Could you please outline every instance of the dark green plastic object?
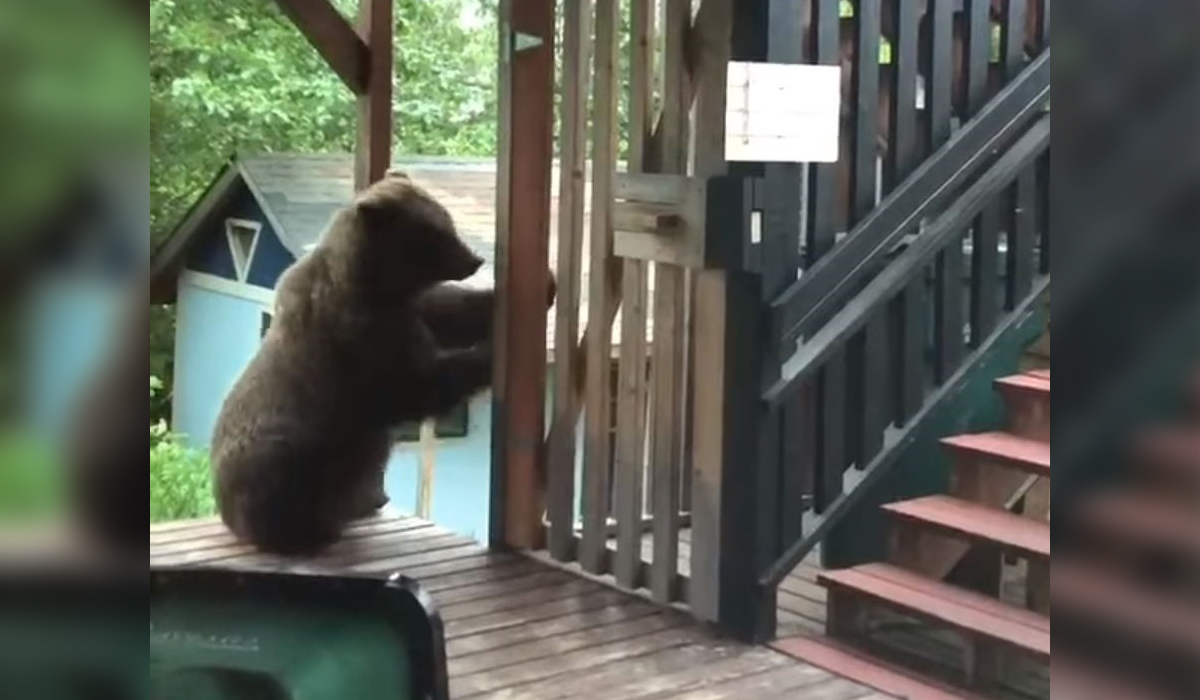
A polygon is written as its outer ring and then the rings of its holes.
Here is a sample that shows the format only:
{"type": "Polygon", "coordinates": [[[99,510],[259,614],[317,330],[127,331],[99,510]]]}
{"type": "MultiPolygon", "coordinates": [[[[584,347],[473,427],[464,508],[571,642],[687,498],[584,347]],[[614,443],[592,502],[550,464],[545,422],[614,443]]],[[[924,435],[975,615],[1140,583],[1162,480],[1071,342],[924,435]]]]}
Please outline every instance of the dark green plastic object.
{"type": "Polygon", "coordinates": [[[0,577],[0,700],[448,700],[445,653],[441,622],[426,596],[409,580],[396,576],[389,580],[207,570],[151,570],[148,597],[145,574],[110,578],[58,573],[0,577]],[[149,664],[143,626],[149,597],[149,664]]]}
{"type": "Polygon", "coordinates": [[[154,571],[150,613],[150,700],[338,700],[354,698],[377,700],[447,700],[445,661],[440,621],[413,582],[400,578],[390,580],[232,572],[154,571]]]}
{"type": "Polygon", "coordinates": [[[136,578],[99,576],[59,572],[7,572],[0,573],[0,700],[140,700],[146,697],[146,658],[141,623],[146,597],[145,574],[136,578]]]}

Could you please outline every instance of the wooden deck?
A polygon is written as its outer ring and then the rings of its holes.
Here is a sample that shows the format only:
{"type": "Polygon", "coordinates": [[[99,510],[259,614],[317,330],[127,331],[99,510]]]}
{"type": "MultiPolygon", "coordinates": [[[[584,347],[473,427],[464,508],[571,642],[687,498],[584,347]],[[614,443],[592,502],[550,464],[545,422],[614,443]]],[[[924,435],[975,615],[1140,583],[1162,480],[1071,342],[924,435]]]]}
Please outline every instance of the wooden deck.
{"type": "Polygon", "coordinates": [[[454,698],[542,700],[565,698],[607,700],[685,698],[691,700],[802,698],[809,700],[883,700],[890,697],[763,647],[751,647],[722,639],[677,610],[657,607],[643,600],[517,554],[491,552],[473,542],[415,518],[387,516],[356,524],[342,543],[320,558],[303,562],[259,554],[233,540],[220,523],[210,520],[164,524],[150,528],[150,558],[152,565],[220,567],[377,575],[401,572],[418,580],[437,602],[445,624],[452,692],[454,698]]]}

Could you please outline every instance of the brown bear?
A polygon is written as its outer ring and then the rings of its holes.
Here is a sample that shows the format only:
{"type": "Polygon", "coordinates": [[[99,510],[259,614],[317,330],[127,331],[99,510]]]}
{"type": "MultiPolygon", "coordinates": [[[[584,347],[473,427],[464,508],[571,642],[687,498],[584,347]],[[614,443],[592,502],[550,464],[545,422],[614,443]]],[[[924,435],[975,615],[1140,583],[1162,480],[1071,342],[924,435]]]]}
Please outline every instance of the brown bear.
{"type": "Polygon", "coordinates": [[[298,555],[312,554],[335,542],[348,521],[371,514],[383,505],[382,476],[391,447],[391,431],[399,424],[442,414],[485,387],[491,378],[490,330],[492,293],[438,284],[470,277],[484,262],[459,238],[448,211],[403,174],[391,174],[364,191],[335,217],[316,248],[286,271],[277,286],[275,318],[260,348],[227,397],[217,420],[212,446],[216,498],[223,520],[235,534],[265,551],[298,555]]]}

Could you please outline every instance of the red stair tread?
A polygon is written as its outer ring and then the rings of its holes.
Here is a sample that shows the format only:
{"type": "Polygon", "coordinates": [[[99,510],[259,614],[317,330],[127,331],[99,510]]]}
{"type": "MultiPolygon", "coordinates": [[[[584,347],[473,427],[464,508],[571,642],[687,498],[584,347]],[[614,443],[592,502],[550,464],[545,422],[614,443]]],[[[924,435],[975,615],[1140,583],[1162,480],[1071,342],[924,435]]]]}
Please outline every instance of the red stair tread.
{"type": "Polygon", "coordinates": [[[1088,566],[1075,563],[1055,562],[1051,578],[1051,593],[1053,604],[1057,609],[1075,611],[1093,619],[1105,620],[1144,637],[1177,645],[1184,650],[1193,650],[1200,654],[1200,611],[1187,604],[1125,582],[1110,573],[1098,571],[1088,566]]]}
{"type": "Polygon", "coordinates": [[[1200,556],[1200,516],[1186,507],[1176,505],[1151,495],[1136,492],[1115,491],[1091,496],[1079,506],[1078,516],[1087,526],[1100,530],[1109,535],[1135,541],[1140,544],[1200,556]]]}
{"type": "Polygon", "coordinates": [[[1050,369],[1040,369],[1038,370],[1031,370],[1025,373],[1029,375],[1047,380],[1051,379],[1050,378],[1050,369]]]}
{"type": "Polygon", "coordinates": [[[973,540],[1001,545],[1031,556],[1049,558],[1051,551],[1051,536],[1049,523],[1022,516],[944,495],[936,495],[884,505],[883,509],[898,517],[948,533],[973,540]]]}
{"type": "Polygon", "coordinates": [[[1033,373],[1028,373],[1008,376],[997,379],[995,383],[998,388],[1020,391],[1038,394],[1044,394],[1048,397],[1051,391],[1049,372],[1043,376],[1033,373]]]}
{"type": "Polygon", "coordinates": [[[869,656],[829,637],[792,637],[776,640],[769,645],[776,650],[794,658],[889,695],[908,700],[985,700],[980,696],[951,688],[942,681],[921,676],[908,669],[902,668],[892,663],[869,656]]]}
{"type": "Polygon", "coordinates": [[[1049,478],[1051,474],[1051,447],[1049,443],[1030,439],[1004,432],[987,432],[989,433],[968,434],[949,437],[942,440],[943,445],[954,450],[990,458],[1035,474],[1049,478]]]}
{"type": "Polygon", "coordinates": [[[868,564],[850,569],[822,572],[818,579],[823,585],[843,588],[974,635],[1006,643],[1044,657],[1049,657],[1051,650],[1050,620],[1035,613],[1010,606],[1000,601],[917,575],[887,564],[868,564]]]}

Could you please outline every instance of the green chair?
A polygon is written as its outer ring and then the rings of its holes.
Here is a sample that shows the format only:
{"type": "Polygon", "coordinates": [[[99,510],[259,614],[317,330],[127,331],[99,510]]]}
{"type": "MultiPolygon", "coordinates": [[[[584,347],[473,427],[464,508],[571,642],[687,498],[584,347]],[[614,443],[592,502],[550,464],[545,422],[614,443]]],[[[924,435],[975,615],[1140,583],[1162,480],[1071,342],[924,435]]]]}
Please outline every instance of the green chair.
{"type": "Polygon", "coordinates": [[[388,580],[285,574],[205,570],[152,570],[150,614],[150,700],[340,700],[346,698],[370,698],[374,700],[449,700],[442,624],[431,603],[413,581],[397,576],[388,580]]]}

